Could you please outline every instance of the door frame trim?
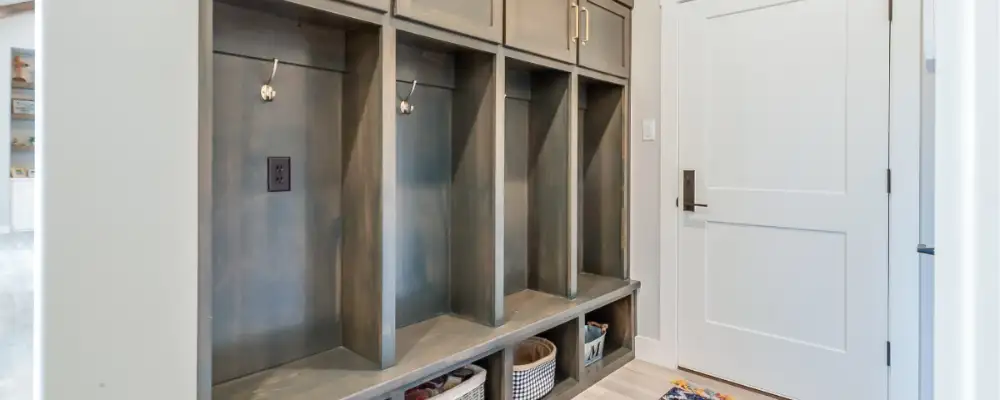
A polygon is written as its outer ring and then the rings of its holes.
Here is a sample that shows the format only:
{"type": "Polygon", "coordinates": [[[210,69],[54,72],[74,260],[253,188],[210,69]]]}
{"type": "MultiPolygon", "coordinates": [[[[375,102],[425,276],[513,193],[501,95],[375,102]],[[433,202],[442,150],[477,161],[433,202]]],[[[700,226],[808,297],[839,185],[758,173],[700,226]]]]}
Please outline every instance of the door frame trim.
{"type": "MultiPolygon", "coordinates": [[[[890,55],[889,166],[892,170],[892,192],[889,198],[889,309],[888,332],[892,347],[888,386],[888,400],[911,400],[919,398],[919,260],[915,248],[919,238],[919,181],[922,45],[922,10],[920,2],[901,2],[891,2],[893,17],[890,29],[890,55]]],[[[636,344],[646,348],[638,353],[640,358],[670,368],[678,367],[678,270],[679,208],[674,204],[679,195],[678,133],[677,46],[678,37],[676,15],[677,2],[665,0],[661,3],[661,99],[660,192],[659,338],[639,337],[636,344]]]]}

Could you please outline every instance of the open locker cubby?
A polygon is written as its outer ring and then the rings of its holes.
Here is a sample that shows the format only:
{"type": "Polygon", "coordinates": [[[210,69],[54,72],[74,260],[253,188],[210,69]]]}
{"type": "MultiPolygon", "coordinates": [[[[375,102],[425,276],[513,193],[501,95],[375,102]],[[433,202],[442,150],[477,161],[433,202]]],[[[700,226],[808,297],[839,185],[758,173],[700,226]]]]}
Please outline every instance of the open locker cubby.
{"type": "Polygon", "coordinates": [[[570,398],[634,357],[634,299],[640,284],[629,279],[626,229],[628,81],[410,21],[352,1],[216,0],[200,31],[202,47],[199,146],[200,299],[199,392],[217,400],[402,399],[407,388],[471,362],[487,369],[486,398],[510,399],[514,350],[523,339],[537,334],[557,344],[556,387],[546,398],[570,398]],[[611,323],[604,360],[584,368],[583,325],[589,320],[611,323]],[[272,100],[261,98],[265,82],[277,92],[272,100]]]}
{"type": "Polygon", "coordinates": [[[570,255],[570,137],[570,74],[508,59],[506,64],[504,224],[504,284],[505,296],[528,290],[534,290],[566,297],[575,295],[570,287],[571,274],[570,255]]]}
{"type": "Polygon", "coordinates": [[[396,117],[396,135],[398,260],[396,274],[396,327],[403,328],[444,315],[455,315],[489,326],[499,326],[502,322],[500,267],[495,260],[497,243],[496,182],[496,158],[497,61],[495,55],[434,41],[400,32],[396,54],[397,79],[396,88],[399,97],[414,107],[411,113],[400,112],[396,117]]]}
{"type": "Polygon", "coordinates": [[[393,362],[391,353],[385,353],[382,294],[381,184],[382,82],[379,27],[298,8],[284,8],[282,14],[218,3],[213,6],[213,109],[211,207],[211,365],[217,400],[238,396],[252,390],[256,380],[265,379],[273,367],[320,358],[326,366],[343,365],[361,369],[380,369],[393,362]],[[260,88],[273,73],[274,101],[263,100],[260,88]],[[289,185],[288,191],[269,191],[269,184],[277,180],[289,185]],[[219,388],[240,380],[249,380],[247,385],[235,385],[236,393],[219,388]],[[284,158],[288,163],[279,170],[272,157],[284,158]]]}
{"type": "Polygon", "coordinates": [[[586,367],[584,372],[591,380],[606,376],[608,366],[619,366],[624,361],[630,360],[634,347],[634,338],[636,334],[634,322],[635,312],[635,294],[631,294],[585,314],[585,322],[595,322],[609,325],[604,339],[603,358],[586,367]]]}
{"type": "Polygon", "coordinates": [[[581,381],[582,353],[582,322],[580,318],[573,319],[541,333],[535,336],[544,338],[552,342],[557,347],[556,358],[555,385],[545,398],[556,398],[577,385],[581,381]]]}
{"type": "Polygon", "coordinates": [[[578,91],[579,175],[578,200],[580,272],[621,279],[628,279],[625,252],[626,221],[625,216],[626,171],[625,152],[627,143],[625,101],[626,89],[619,85],[580,77],[578,91]]]}

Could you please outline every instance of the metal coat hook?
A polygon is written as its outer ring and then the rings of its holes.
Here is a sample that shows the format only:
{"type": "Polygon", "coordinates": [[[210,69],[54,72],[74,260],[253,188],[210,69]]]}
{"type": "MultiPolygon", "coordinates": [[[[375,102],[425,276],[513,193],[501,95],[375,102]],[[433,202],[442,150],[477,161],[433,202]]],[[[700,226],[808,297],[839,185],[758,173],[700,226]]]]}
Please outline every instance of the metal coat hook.
{"type": "Polygon", "coordinates": [[[276,90],[270,85],[275,76],[279,61],[278,59],[274,59],[273,64],[272,70],[271,74],[266,83],[262,86],[260,91],[261,97],[263,101],[268,102],[273,101],[276,96],[276,90]]]}
{"type": "Polygon", "coordinates": [[[400,103],[399,107],[401,114],[406,115],[412,114],[415,107],[408,101],[413,94],[418,84],[417,80],[413,80],[411,88],[409,92],[405,97],[400,99],[400,103]]]}

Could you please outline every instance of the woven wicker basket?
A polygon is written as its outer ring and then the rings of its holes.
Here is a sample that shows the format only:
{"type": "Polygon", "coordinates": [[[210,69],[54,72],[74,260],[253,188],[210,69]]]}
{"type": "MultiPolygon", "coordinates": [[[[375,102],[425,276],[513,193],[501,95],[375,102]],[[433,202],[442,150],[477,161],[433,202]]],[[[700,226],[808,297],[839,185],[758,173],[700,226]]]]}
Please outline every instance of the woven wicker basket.
{"type": "Polygon", "coordinates": [[[484,384],[486,379],[487,371],[475,365],[469,365],[465,367],[475,371],[475,375],[464,382],[445,392],[433,397],[434,400],[485,400],[485,391],[484,384]]]}
{"type": "Polygon", "coordinates": [[[550,341],[539,337],[532,337],[518,344],[514,355],[513,378],[513,400],[537,400],[549,393],[553,389],[555,382],[556,358],[557,347],[550,341]]]}

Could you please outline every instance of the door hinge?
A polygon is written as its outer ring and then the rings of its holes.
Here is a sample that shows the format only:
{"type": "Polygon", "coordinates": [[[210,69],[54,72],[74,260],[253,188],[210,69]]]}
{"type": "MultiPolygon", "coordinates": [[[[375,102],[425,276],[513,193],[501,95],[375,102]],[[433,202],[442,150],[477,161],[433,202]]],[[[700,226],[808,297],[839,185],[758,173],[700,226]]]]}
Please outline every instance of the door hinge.
{"type": "Polygon", "coordinates": [[[679,197],[678,197],[676,198],[675,199],[675,207],[679,207],[679,197]]]}
{"type": "Polygon", "coordinates": [[[891,342],[886,341],[886,364],[887,366],[891,366],[891,342]]]}
{"type": "Polygon", "coordinates": [[[888,194],[891,194],[892,186],[892,180],[891,169],[886,169],[886,189],[888,194]]]}

